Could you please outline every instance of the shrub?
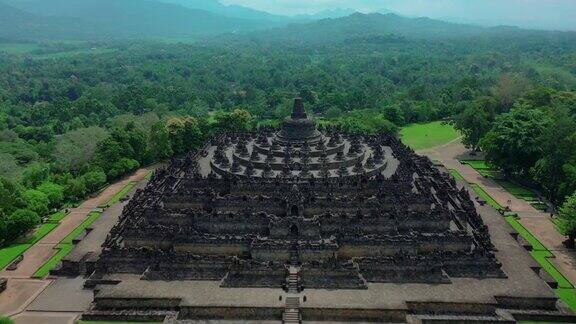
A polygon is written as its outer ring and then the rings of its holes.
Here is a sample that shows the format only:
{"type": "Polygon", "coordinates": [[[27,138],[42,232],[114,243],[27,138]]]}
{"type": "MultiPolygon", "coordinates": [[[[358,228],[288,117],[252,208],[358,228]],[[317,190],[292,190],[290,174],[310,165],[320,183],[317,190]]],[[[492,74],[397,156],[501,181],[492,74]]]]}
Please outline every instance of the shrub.
{"type": "Polygon", "coordinates": [[[13,320],[8,317],[2,316],[0,316],[0,324],[14,324],[13,320]]]}
{"type": "Polygon", "coordinates": [[[83,182],[84,181],[86,188],[89,192],[93,192],[97,190],[103,186],[106,182],[107,178],[105,173],[103,171],[99,170],[97,171],[93,171],[85,173],[82,177],[83,182]]]}
{"type": "Polygon", "coordinates": [[[41,191],[34,189],[28,189],[23,193],[23,197],[26,204],[27,208],[39,215],[44,215],[48,214],[50,202],[48,196],[41,191]]]}
{"type": "Polygon", "coordinates": [[[64,187],[61,186],[55,183],[49,182],[45,182],[36,188],[37,190],[45,194],[49,201],[50,207],[56,207],[60,206],[63,202],[64,198],[64,187]]]}
{"type": "Polygon", "coordinates": [[[6,241],[11,241],[17,238],[32,229],[40,223],[40,218],[37,213],[31,210],[27,209],[19,209],[6,218],[6,241]]]}

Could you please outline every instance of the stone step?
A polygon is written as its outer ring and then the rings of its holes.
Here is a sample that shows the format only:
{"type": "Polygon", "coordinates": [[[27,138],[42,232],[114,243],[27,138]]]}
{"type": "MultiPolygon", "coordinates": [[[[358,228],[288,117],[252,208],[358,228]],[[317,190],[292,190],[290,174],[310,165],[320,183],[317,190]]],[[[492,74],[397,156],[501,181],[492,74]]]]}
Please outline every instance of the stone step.
{"type": "Polygon", "coordinates": [[[286,300],[286,308],[294,308],[298,309],[300,304],[299,301],[299,297],[287,297],[286,300]],[[288,307],[291,306],[293,307],[288,307]]]}
{"type": "Polygon", "coordinates": [[[525,310],[511,309],[507,311],[518,321],[532,321],[551,322],[572,323],[576,323],[576,314],[570,313],[561,313],[557,311],[533,310],[525,310]]]}
{"type": "Polygon", "coordinates": [[[417,317],[421,322],[422,324],[431,323],[453,324],[464,323],[498,323],[500,324],[515,323],[515,321],[493,316],[473,316],[445,315],[417,315],[417,317]]]}

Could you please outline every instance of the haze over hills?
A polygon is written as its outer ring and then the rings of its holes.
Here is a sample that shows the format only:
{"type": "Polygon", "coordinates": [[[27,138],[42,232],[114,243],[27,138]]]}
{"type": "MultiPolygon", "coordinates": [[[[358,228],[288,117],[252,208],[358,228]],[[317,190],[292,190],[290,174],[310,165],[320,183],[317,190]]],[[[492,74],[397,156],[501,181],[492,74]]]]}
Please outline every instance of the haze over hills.
{"type": "Polygon", "coordinates": [[[0,19],[11,21],[13,25],[12,30],[18,30],[17,34],[8,30],[0,31],[0,37],[23,39],[84,39],[88,36],[99,38],[111,37],[115,38],[132,37],[175,37],[216,34],[222,33],[247,31],[265,28],[272,26],[270,22],[223,16],[206,10],[185,8],[179,5],[143,0],[50,0],[0,0],[9,3],[2,5],[7,9],[0,11],[0,19]],[[38,24],[42,24],[42,33],[35,32],[38,24]],[[78,34],[78,30],[93,30],[93,32],[78,34]],[[78,25],[74,27],[69,25],[72,18],[78,25]],[[17,11],[21,14],[11,14],[17,11]]]}
{"type": "Polygon", "coordinates": [[[334,43],[348,41],[354,39],[359,40],[385,42],[395,42],[400,41],[404,38],[428,40],[437,40],[473,37],[479,41],[481,36],[488,42],[497,38],[520,39],[527,37],[536,37],[545,38],[559,46],[571,46],[576,43],[576,32],[568,32],[533,30],[528,30],[510,26],[488,27],[466,24],[461,24],[426,18],[409,18],[390,13],[386,14],[376,13],[367,14],[355,13],[349,16],[332,19],[324,19],[312,22],[299,24],[292,24],[285,27],[252,32],[246,37],[256,41],[298,44],[317,43],[334,43]]]}
{"type": "Polygon", "coordinates": [[[54,39],[71,39],[69,38],[83,39],[95,36],[97,33],[95,26],[76,18],[54,17],[45,17],[26,12],[0,2],[0,38],[5,41],[22,39],[26,40],[37,39],[53,40],[54,39]]]}
{"type": "Polygon", "coordinates": [[[158,0],[161,2],[180,5],[192,9],[199,9],[208,11],[225,16],[245,19],[260,20],[283,22],[287,21],[291,18],[284,16],[276,15],[246,7],[237,5],[225,5],[216,0],[158,0]]]}
{"type": "MultiPolygon", "coordinates": [[[[343,41],[352,38],[360,38],[368,36],[397,36],[423,38],[438,38],[472,36],[494,32],[517,32],[521,29],[507,28],[485,28],[474,25],[453,23],[426,18],[409,18],[395,14],[383,13],[368,14],[354,13],[352,9],[335,9],[311,15],[302,15],[291,17],[275,15],[236,5],[224,5],[216,0],[29,0],[0,0],[0,38],[15,40],[96,40],[159,37],[175,38],[182,37],[199,37],[230,33],[247,33],[249,38],[264,40],[273,40],[285,42],[315,42],[319,43],[343,41]]],[[[225,36],[229,39],[236,37],[225,36]]]]}
{"type": "Polygon", "coordinates": [[[408,18],[393,14],[381,14],[377,13],[369,14],[355,13],[346,17],[331,19],[325,19],[305,24],[293,24],[283,28],[276,28],[252,33],[250,36],[260,40],[299,43],[305,43],[312,42],[321,43],[338,42],[353,38],[375,36],[386,36],[393,35],[406,37],[429,38],[464,36],[469,36],[482,33],[485,29],[477,26],[451,23],[425,18],[408,18]]]}

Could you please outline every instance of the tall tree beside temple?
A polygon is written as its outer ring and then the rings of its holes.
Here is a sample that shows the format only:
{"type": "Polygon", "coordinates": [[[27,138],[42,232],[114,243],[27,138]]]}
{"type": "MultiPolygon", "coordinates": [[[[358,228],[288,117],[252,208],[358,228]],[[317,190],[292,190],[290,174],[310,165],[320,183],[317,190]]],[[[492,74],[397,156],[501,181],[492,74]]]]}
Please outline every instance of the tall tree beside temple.
{"type": "Polygon", "coordinates": [[[575,248],[576,232],[576,193],[574,193],[563,205],[558,214],[558,221],[557,226],[560,232],[564,235],[568,236],[567,246],[571,248],[575,248]]]}

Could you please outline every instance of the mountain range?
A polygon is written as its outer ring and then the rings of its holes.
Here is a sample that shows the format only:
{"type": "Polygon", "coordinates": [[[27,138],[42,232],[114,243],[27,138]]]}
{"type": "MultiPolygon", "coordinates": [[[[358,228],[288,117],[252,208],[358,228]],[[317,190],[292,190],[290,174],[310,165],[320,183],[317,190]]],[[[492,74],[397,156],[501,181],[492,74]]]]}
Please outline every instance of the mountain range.
{"type": "MultiPolygon", "coordinates": [[[[0,39],[15,41],[68,40],[96,40],[159,37],[203,37],[221,34],[233,34],[235,39],[239,33],[253,39],[296,43],[301,42],[313,42],[318,43],[344,41],[348,39],[391,35],[414,38],[425,38],[432,39],[481,35],[494,31],[503,32],[502,28],[486,28],[473,25],[451,23],[427,18],[409,18],[390,13],[361,14],[349,9],[337,9],[312,15],[303,15],[291,17],[275,15],[245,7],[234,5],[226,6],[215,0],[0,0],[0,39]]],[[[219,39],[232,39],[230,35],[219,39]]]]}
{"type": "Polygon", "coordinates": [[[192,9],[181,5],[150,0],[0,0],[0,26],[5,27],[0,30],[0,38],[7,38],[28,40],[55,39],[115,38],[138,37],[174,37],[208,35],[224,33],[242,32],[278,26],[278,24],[265,20],[247,19],[236,17],[227,16],[201,9],[192,9]]]}

